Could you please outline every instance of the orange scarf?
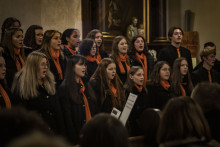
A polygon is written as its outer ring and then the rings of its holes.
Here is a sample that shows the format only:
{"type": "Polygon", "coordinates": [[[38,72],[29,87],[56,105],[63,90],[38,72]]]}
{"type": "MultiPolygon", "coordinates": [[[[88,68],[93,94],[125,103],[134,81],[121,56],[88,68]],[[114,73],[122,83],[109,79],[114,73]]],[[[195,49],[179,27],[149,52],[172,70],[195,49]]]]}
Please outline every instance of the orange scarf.
{"type": "Polygon", "coordinates": [[[208,71],[208,74],[209,82],[212,83],[212,79],[210,71],[208,71]]]}
{"type": "Polygon", "coordinates": [[[7,109],[11,109],[11,103],[9,97],[4,89],[0,83],[0,92],[5,102],[6,106],[7,109]]]}
{"type": "Polygon", "coordinates": [[[168,81],[161,81],[160,83],[163,88],[167,90],[169,89],[170,85],[168,81]]]}
{"type": "Polygon", "coordinates": [[[186,93],[184,88],[182,84],[180,82],[180,88],[182,95],[182,96],[186,96],[186,93]]]}
{"type": "Polygon", "coordinates": [[[87,56],[86,57],[87,61],[92,62],[96,61],[97,64],[99,64],[99,61],[96,56],[93,57],[89,55],[87,56]]]}
{"type": "Polygon", "coordinates": [[[178,58],[182,57],[181,56],[179,48],[177,48],[177,49],[178,58]]]}
{"type": "Polygon", "coordinates": [[[135,84],[135,86],[139,92],[141,92],[143,88],[143,86],[138,86],[140,85],[135,84]]]}
{"type": "Polygon", "coordinates": [[[111,90],[115,98],[117,97],[117,89],[113,86],[115,85],[111,84],[111,90]]]}
{"type": "Polygon", "coordinates": [[[19,62],[19,60],[16,58],[16,67],[17,67],[17,71],[20,71],[22,67],[24,65],[24,61],[20,53],[20,49],[14,48],[15,55],[18,56],[19,59],[20,59],[20,62],[19,62]],[[21,64],[20,63],[21,62],[21,64]],[[22,65],[21,65],[22,64],[22,65]]]}
{"type": "Polygon", "coordinates": [[[62,80],[63,80],[63,75],[61,67],[59,62],[59,58],[60,54],[59,50],[56,50],[50,49],[50,54],[57,69],[59,75],[59,79],[62,80]]]}
{"type": "Polygon", "coordinates": [[[139,53],[136,52],[136,57],[138,60],[142,65],[142,67],[144,71],[144,84],[146,84],[147,80],[147,60],[146,56],[142,53],[140,56],[139,53]],[[144,60],[144,63],[141,61],[144,60]]]}
{"type": "Polygon", "coordinates": [[[99,48],[97,48],[97,58],[99,62],[102,60],[99,50],[99,48]]]}
{"type": "Polygon", "coordinates": [[[122,62],[126,62],[125,63],[127,70],[127,74],[129,72],[130,68],[130,67],[127,63],[126,61],[127,55],[122,56],[124,55],[119,55],[117,58],[118,65],[120,70],[121,74],[125,74],[125,70],[123,64],[122,66],[122,62]]]}
{"type": "Polygon", "coordinates": [[[72,50],[69,46],[65,45],[65,47],[73,54],[71,55],[76,55],[77,51],[73,49],[72,50]]]}
{"type": "Polygon", "coordinates": [[[83,81],[82,81],[80,77],[80,84],[82,85],[82,89],[81,87],[80,92],[83,96],[83,98],[85,106],[86,118],[86,122],[90,120],[92,118],[91,115],[90,109],[89,106],[86,95],[84,94],[85,88],[83,81]]]}

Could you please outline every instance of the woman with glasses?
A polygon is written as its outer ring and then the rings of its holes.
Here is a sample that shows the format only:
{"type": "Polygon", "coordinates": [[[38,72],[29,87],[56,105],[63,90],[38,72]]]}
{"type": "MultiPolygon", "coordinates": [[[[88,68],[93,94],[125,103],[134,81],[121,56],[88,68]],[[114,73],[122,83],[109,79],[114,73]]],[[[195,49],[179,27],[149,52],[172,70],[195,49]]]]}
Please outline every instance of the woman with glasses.
{"type": "Polygon", "coordinates": [[[152,107],[157,108],[162,110],[165,105],[170,98],[171,98],[171,94],[170,83],[169,81],[171,72],[170,71],[170,67],[168,63],[164,61],[160,61],[156,63],[151,74],[150,78],[150,82],[147,83],[147,87],[150,100],[151,106],[152,107]]]}
{"type": "Polygon", "coordinates": [[[81,43],[79,47],[79,51],[81,55],[85,56],[87,61],[87,66],[86,79],[88,79],[88,81],[93,74],[98,66],[99,62],[99,59],[98,61],[96,54],[97,56],[97,48],[96,48],[97,46],[93,39],[84,39],[81,43]]]}
{"type": "Polygon", "coordinates": [[[55,133],[62,134],[64,133],[64,125],[61,113],[61,110],[58,101],[54,96],[56,91],[55,90],[55,83],[53,74],[51,72],[50,73],[48,60],[45,54],[39,52],[33,51],[35,52],[30,53],[27,59],[27,61],[21,71],[17,73],[13,82],[12,88],[12,92],[15,98],[16,98],[14,101],[15,105],[20,105],[31,111],[35,111],[43,118],[45,122],[47,122],[50,127],[48,129],[55,133]]]}

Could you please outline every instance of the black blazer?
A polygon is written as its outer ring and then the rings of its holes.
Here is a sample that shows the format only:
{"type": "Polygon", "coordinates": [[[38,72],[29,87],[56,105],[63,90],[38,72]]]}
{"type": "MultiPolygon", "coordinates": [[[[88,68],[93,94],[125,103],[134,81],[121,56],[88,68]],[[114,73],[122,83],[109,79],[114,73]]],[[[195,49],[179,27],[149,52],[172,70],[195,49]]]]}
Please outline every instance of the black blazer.
{"type": "MultiPolygon", "coordinates": [[[[70,93],[70,92],[65,84],[65,79],[64,81],[60,86],[56,95],[60,102],[64,118],[64,122],[67,129],[67,137],[66,135],[67,140],[73,144],[74,145],[78,143],[79,135],[81,129],[86,122],[85,106],[82,94],[79,94],[80,103],[75,103],[72,99],[70,93]]],[[[90,96],[89,95],[86,87],[84,92],[87,98],[91,114],[93,117],[94,111],[94,102],[90,96]]],[[[82,84],[77,84],[77,87],[73,87],[78,89],[76,90],[79,91],[80,91],[81,85],[82,84]]]]}
{"type": "MultiPolygon", "coordinates": [[[[134,88],[133,86],[131,94],[132,93],[135,94],[138,96],[136,101],[131,112],[127,122],[127,125],[126,125],[129,131],[129,135],[132,136],[137,136],[141,135],[141,131],[138,124],[138,119],[139,121],[140,116],[142,113],[146,108],[150,108],[150,100],[146,90],[145,91],[144,87],[140,93],[135,86],[134,88]]],[[[126,90],[126,95],[127,99],[129,95],[130,93],[130,92],[126,90]]]]}
{"type": "MultiPolygon", "coordinates": [[[[164,48],[159,51],[158,57],[158,61],[167,61],[170,66],[173,67],[173,64],[176,58],[178,58],[178,56],[177,52],[176,47],[175,47],[171,45],[169,46],[164,48]]],[[[189,50],[181,46],[180,46],[179,50],[180,50],[181,57],[185,57],[187,60],[190,73],[192,72],[193,68],[192,63],[191,54],[189,50]]]]}
{"type": "Polygon", "coordinates": [[[171,99],[173,94],[172,95],[171,88],[167,89],[169,90],[164,89],[161,85],[154,85],[153,83],[149,82],[147,82],[147,87],[150,100],[151,107],[153,108],[157,108],[161,110],[163,110],[164,106],[165,106],[169,99],[171,99]]]}
{"type": "MultiPolygon", "coordinates": [[[[148,74],[147,72],[148,80],[150,75],[150,74],[153,69],[155,62],[154,63],[154,58],[155,57],[151,56],[152,55],[148,53],[146,57],[147,59],[147,67],[148,69],[147,70],[148,74]]],[[[130,55],[130,58],[131,66],[141,66],[142,68],[142,65],[136,57],[135,55],[130,55]]]]}
{"type": "Polygon", "coordinates": [[[101,86],[100,79],[93,79],[89,81],[89,84],[91,88],[92,88],[95,95],[97,101],[96,104],[96,113],[104,112],[108,113],[112,113],[111,112],[113,108],[113,106],[111,98],[111,94],[110,90],[105,90],[105,94],[104,95],[105,99],[103,103],[101,103],[101,88],[100,88],[101,86]]]}
{"type": "Polygon", "coordinates": [[[37,112],[49,126],[50,127],[49,129],[53,131],[55,134],[64,135],[65,135],[66,130],[65,129],[61,108],[57,98],[55,96],[48,94],[48,92],[43,88],[45,87],[39,86],[38,89],[39,94],[37,97],[25,99],[19,96],[19,88],[20,90],[19,83],[18,86],[17,84],[13,93],[14,97],[15,97],[14,102],[13,100],[14,105],[19,105],[24,107],[28,110],[37,112]]]}
{"type": "MultiPolygon", "coordinates": [[[[199,83],[203,81],[207,81],[208,83],[209,79],[208,76],[208,72],[202,65],[201,67],[193,72],[192,73],[192,79],[191,77],[194,87],[199,83]]],[[[212,82],[218,82],[216,83],[220,84],[220,73],[219,73],[213,69],[210,70],[210,71],[212,79],[212,82]]]]}

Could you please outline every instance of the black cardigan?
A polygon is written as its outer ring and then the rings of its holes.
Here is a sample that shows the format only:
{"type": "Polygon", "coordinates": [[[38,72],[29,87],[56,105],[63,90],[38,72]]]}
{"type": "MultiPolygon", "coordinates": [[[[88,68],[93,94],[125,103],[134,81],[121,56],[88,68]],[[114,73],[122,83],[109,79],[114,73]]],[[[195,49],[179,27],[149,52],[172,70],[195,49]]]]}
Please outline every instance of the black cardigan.
{"type": "MultiPolygon", "coordinates": [[[[70,93],[70,92],[65,84],[65,79],[64,81],[60,86],[56,95],[58,98],[60,102],[64,118],[64,122],[67,129],[67,135],[66,137],[70,143],[71,142],[74,145],[78,143],[79,135],[81,129],[86,122],[85,107],[83,96],[82,94],[79,94],[80,98],[80,103],[75,103],[72,99],[70,93]]],[[[93,115],[95,110],[94,109],[94,102],[92,98],[90,97],[86,87],[84,92],[87,98],[91,114],[92,117],[93,115]]],[[[80,91],[81,85],[82,84],[77,84],[77,87],[73,87],[79,89],[76,91],[80,91]]]]}

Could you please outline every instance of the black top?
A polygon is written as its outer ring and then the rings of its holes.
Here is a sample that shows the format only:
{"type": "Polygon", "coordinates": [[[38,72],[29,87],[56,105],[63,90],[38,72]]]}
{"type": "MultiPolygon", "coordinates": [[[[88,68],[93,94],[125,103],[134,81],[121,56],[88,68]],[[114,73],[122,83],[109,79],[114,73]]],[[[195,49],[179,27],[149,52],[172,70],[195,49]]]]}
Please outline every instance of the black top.
{"type": "MultiPolygon", "coordinates": [[[[10,89],[6,86],[3,84],[2,83],[4,82],[0,81],[1,84],[3,88],[7,94],[10,100],[11,104],[13,103],[13,96],[12,98],[13,94],[12,96],[10,89]]],[[[2,108],[6,108],[6,104],[4,100],[2,95],[1,94],[0,92],[0,111],[2,108]]]]}
{"type": "Polygon", "coordinates": [[[88,82],[89,80],[94,73],[95,71],[98,66],[98,65],[96,61],[92,62],[87,61],[87,71],[86,78],[88,82]]]}
{"type": "MultiPolygon", "coordinates": [[[[208,83],[209,79],[208,74],[208,70],[206,70],[202,65],[201,67],[193,72],[192,73],[192,81],[195,88],[196,84],[197,84],[203,81],[207,81],[208,83]]],[[[210,70],[212,81],[212,82],[216,82],[220,84],[220,73],[219,73],[213,69],[210,70]]]]}
{"type": "MultiPolygon", "coordinates": [[[[68,50],[69,49],[64,46],[63,52],[66,57],[72,56],[73,54],[68,50]]],[[[75,53],[78,54],[78,51],[75,53]]]]}
{"type": "MultiPolygon", "coordinates": [[[[76,103],[72,100],[72,96],[70,94],[68,90],[67,85],[66,86],[64,81],[60,86],[58,90],[57,94],[56,94],[60,102],[63,113],[64,118],[64,122],[67,129],[67,135],[66,137],[70,143],[71,142],[74,145],[78,143],[79,135],[81,129],[86,122],[85,106],[82,94],[79,94],[80,103],[76,103]]],[[[94,102],[89,95],[86,87],[84,92],[87,98],[91,114],[92,117],[94,113],[94,102]]],[[[82,86],[81,84],[77,84],[77,87],[73,87],[78,89],[76,90],[79,91],[82,86]]]]}
{"type": "Polygon", "coordinates": [[[21,98],[19,94],[19,90],[20,88],[18,83],[16,86],[13,94],[15,98],[13,101],[14,105],[20,105],[26,108],[27,110],[36,111],[43,119],[49,126],[52,131],[56,134],[63,135],[65,134],[65,128],[63,120],[63,118],[60,105],[57,98],[55,96],[51,95],[47,92],[43,86],[39,86],[38,89],[38,96],[33,98],[31,97],[27,99],[21,98]]]}
{"type": "MultiPolygon", "coordinates": [[[[148,80],[150,75],[150,74],[153,69],[155,63],[154,62],[154,57],[150,54],[148,53],[146,57],[147,59],[147,70],[148,74],[147,72],[148,80]]],[[[142,68],[142,65],[136,57],[136,55],[130,55],[130,58],[131,66],[141,66],[142,68]]]]}
{"type": "MultiPolygon", "coordinates": [[[[132,136],[139,136],[141,135],[141,131],[138,124],[138,119],[139,121],[140,116],[142,113],[146,108],[150,108],[150,102],[149,97],[145,89],[143,88],[141,92],[138,91],[136,87],[133,87],[131,93],[136,94],[138,96],[134,105],[131,112],[127,122],[127,127],[129,131],[129,135],[132,136]]],[[[126,89],[126,96],[128,99],[128,97],[130,93],[126,89]]]]}
{"type": "Polygon", "coordinates": [[[125,74],[122,74],[120,71],[120,69],[117,63],[116,64],[116,71],[119,77],[123,84],[125,84],[127,77],[127,70],[126,63],[125,62],[121,62],[124,68],[125,72],[125,74]]]}
{"type": "MultiPolygon", "coordinates": [[[[213,69],[220,73],[220,61],[216,59],[216,60],[213,67],[211,68],[213,69]]],[[[203,65],[203,61],[199,63],[193,70],[194,71],[198,69],[203,65]]]]}
{"type": "MultiPolygon", "coordinates": [[[[168,46],[160,50],[158,56],[158,61],[167,61],[170,66],[173,67],[173,64],[176,58],[178,58],[178,56],[177,52],[176,47],[175,47],[171,45],[169,46],[168,46]]],[[[192,72],[193,68],[192,63],[191,54],[189,50],[181,46],[179,48],[181,56],[181,57],[185,57],[187,60],[190,73],[192,72]]]]}
{"type": "Polygon", "coordinates": [[[157,108],[161,110],[163,110],[164,106],[165,106],[169,99],[171,99],[173,95],[171,91],[171,88],[167,89],[169,90],[164,89],[161,85],[154,85],[153,83],[149,82],[147,82],[147,87],[150,100],[151,107],[153,108],[157,108]]]}

